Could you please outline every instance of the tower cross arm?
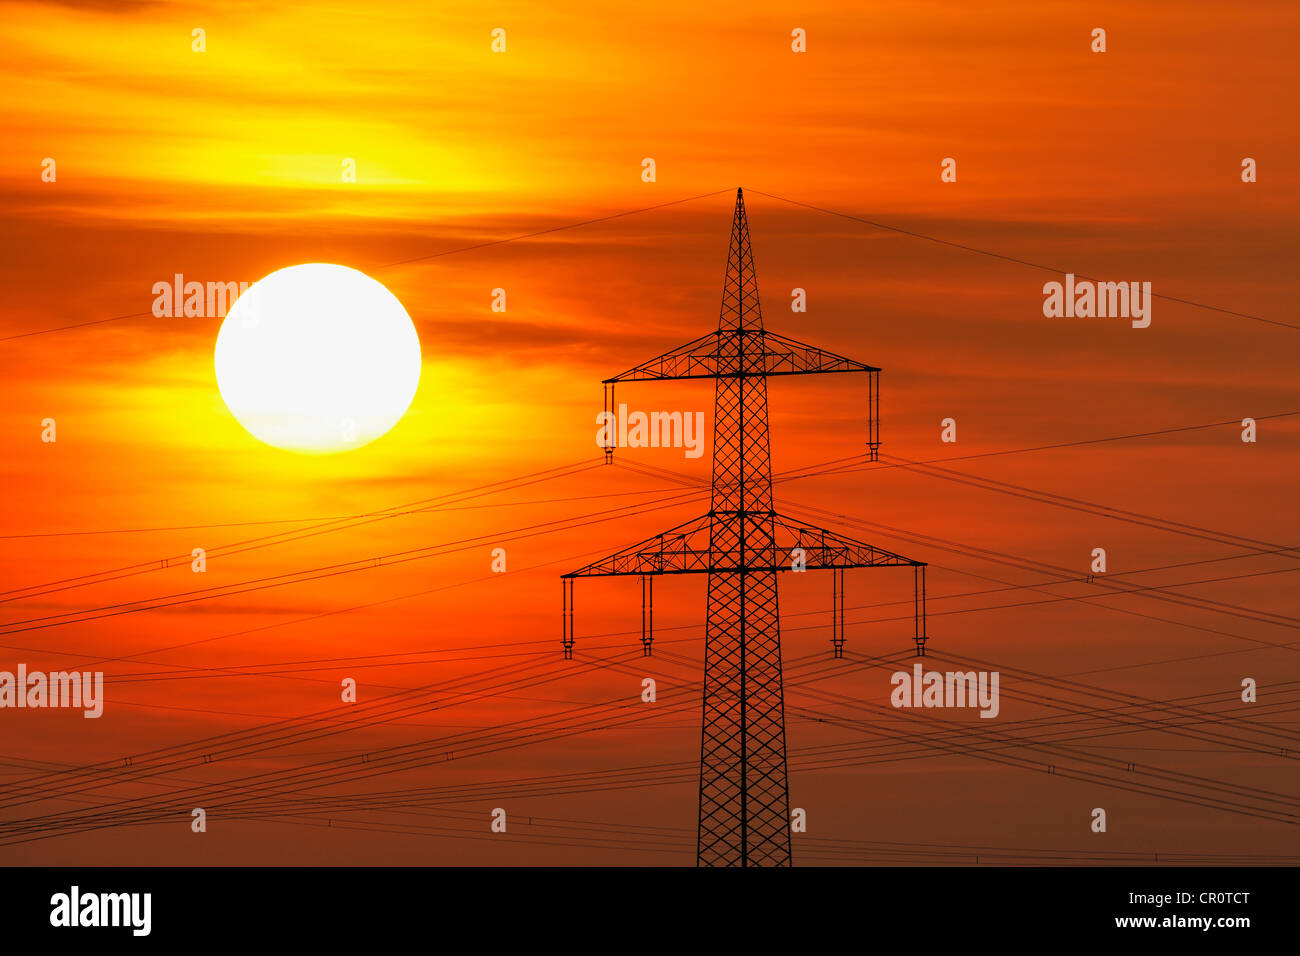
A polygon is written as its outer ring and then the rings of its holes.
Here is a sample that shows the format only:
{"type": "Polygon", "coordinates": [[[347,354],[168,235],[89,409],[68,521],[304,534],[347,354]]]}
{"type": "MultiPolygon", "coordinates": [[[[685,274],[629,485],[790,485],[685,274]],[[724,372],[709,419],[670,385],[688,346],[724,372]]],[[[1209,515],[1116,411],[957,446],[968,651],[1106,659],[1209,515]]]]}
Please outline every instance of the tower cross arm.
{"type": "Polygon", "coordinates": [[[667,380],[716,377],[719,366],[719,355],[722,335],[715,331],[688,342],[620,374],[604,380],[605,385],[628,381],[667,380]]]}
{"type": "Polygon", "coordinates": [[[695,573],[707,573],[710,569],[710,516],[706,514],[600,559],[574,571],[564,574],[562,578],[695,573]]]}
{"type": "Polygon", "coordinates": [[[922,567],[924,563],[836,533],[791,519],[779,514],[774,516],[773,555],[773,570],[790,571],[797,566],[802,569],[813,570],[892,566],[922,567]]]}
{"type": "Polygon", "coordinates": [[[801,342],[771,331],[763,331],[764,375],[812,374],[842,372],[879,373],[880,368],[801,342]]]}
{"type": "Polygon", "coordinates": [[[719,516],[703,515],[616,552],[562,576],[566,578],[705,573],[714,572],[759,571],[825,570],[870,567],[923,567],[924,563],[854,539],[782,516],[751,513],[721,515],[725,522],[772,522],[769,544],[746,546],[742,557],[738,537],[727,534],[728,544],[710,543],[711,525],[719,516]]]}
{"type": "Polygon", "coordinates": [[[721,329],[684,344],[604,381],[606,385],[630,381],[694,379],[758,375],[767,376],[845,372],[878,373],[880,368],[763,329],[721,329]],[[744,371],[737,371],[734,357],[738,354],[752,355],[758,360],[744,362],[744,371]],[[742,337],[749,340],[747,344],[736,341],[742,337]]]}

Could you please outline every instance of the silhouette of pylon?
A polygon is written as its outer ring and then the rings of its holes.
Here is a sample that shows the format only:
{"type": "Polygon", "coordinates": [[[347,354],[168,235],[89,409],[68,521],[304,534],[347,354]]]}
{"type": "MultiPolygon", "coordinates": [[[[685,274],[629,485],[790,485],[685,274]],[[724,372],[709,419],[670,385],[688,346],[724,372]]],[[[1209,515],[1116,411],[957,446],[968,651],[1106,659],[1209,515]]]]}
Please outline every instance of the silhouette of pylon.
{"type": "MultiPolygon", "coordinates": [[[[710,512],[562,577],[565,656],[573,656],[573,583],[577,577],[639,575],[646,581],[659,574],[707,573],[708,577],[697,861],[702,866],[778,866],[792,863],[777,574],[781,571],[834,570],[832,641],[837,658],[844,645],[842,571],[851,567],[908,566],[915,570],[916,651],[924,652],[924,564],[782,516],[773,505],[766,378],[776,375],[861,371],[869,376],[869,460],[878,460],[878,369],[764,330],[743,193],[738,188],[717,330],[606,381],[606,413],[614,413],[614,384],[623,381],[713,378],[715,382],[714,437],[710,512]]],[[[643,590],[643,647],[650,654],[652,609],[643,590]]],[[[604,452],[612,460],[613,434],[604,452]]]]}

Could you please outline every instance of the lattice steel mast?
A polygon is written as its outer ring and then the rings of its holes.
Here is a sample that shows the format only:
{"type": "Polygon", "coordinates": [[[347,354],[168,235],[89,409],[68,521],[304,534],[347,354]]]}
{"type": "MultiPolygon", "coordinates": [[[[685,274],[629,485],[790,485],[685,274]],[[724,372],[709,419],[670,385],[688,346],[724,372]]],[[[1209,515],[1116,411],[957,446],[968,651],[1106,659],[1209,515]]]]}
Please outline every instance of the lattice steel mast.
{"type": "MultiPolygon", "coordinates": [[[[832,569],[833,595],[832,645],[837,658],[843,650],[843,570],[860,567],[905,566],[914,568],[916,648],[924,654],[924,564],[780,515],[773,506],[768,424],[767,377],[785,375],[856,371],[868,374],[869,456],[878,460],[878,368],[764,330],[743,195],[738,188],[718,329],[605,381],[606,411],[614,411],[614,387],[617,382],[709,378],[716,381],[711,509],[705,515],[562,576],[565,657],[573,656],[573,581],[579,577],[634,575],[642,576],[643,648],[651,654],[652,577],[661,574],[708,573],[698,844],[699,865],[790,865],[791,853],[777,575],[801,564],[808,570],[832,569]]],[[[605,450],[607,462],[613,455],[613,437],[605,450]]]]}

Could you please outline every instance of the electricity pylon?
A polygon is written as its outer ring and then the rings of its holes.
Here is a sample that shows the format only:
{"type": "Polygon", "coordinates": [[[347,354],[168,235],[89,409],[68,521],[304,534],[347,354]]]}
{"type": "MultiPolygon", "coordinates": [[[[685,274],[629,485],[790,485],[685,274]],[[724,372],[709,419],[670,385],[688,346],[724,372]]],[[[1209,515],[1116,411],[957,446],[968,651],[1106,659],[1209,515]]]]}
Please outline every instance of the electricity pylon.
{"type": "MultiPolygon", "coordinates": [[[[562,576],[565,657],[573,656],[573,581],[579,577],[641,575],[644,654],[651,653],[652,583],[653,575],[707,573],[708,579],[697,863],[703,866],[790,865],[791,846],[777,583],[777,572],[826,569],[833,572],[832,644],[835,658],[843,652],[843,573],[846,568],[904,566],[914,568],[915,641],[918,655],[924,654],[924,564],[786,517],[773,508],[766,379],[772,376],[856,371],[868,375],[868,457],[878,461],[878,368],[764,330],[742,190],[738,189],[718,329],[605,381],[606,409],[612,413],[617,382],[708,378],[716,380],[710,512],[562,576]]],[[[607,429],[606,461],[613,460],[613,429],[607,429]]]]}

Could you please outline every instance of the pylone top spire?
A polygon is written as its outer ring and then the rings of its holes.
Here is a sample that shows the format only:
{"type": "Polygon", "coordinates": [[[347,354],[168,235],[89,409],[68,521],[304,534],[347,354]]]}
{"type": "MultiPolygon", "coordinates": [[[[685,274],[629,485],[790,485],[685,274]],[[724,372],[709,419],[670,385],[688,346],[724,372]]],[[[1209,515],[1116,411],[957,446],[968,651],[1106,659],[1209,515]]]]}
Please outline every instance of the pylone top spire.
{"type": "Polygon", "coordinates": [[[762,330],[763,324],[751,244],[742,189],[738,187],[735,211],[733,218],[720,314],[719,330],[762,330]]]}

